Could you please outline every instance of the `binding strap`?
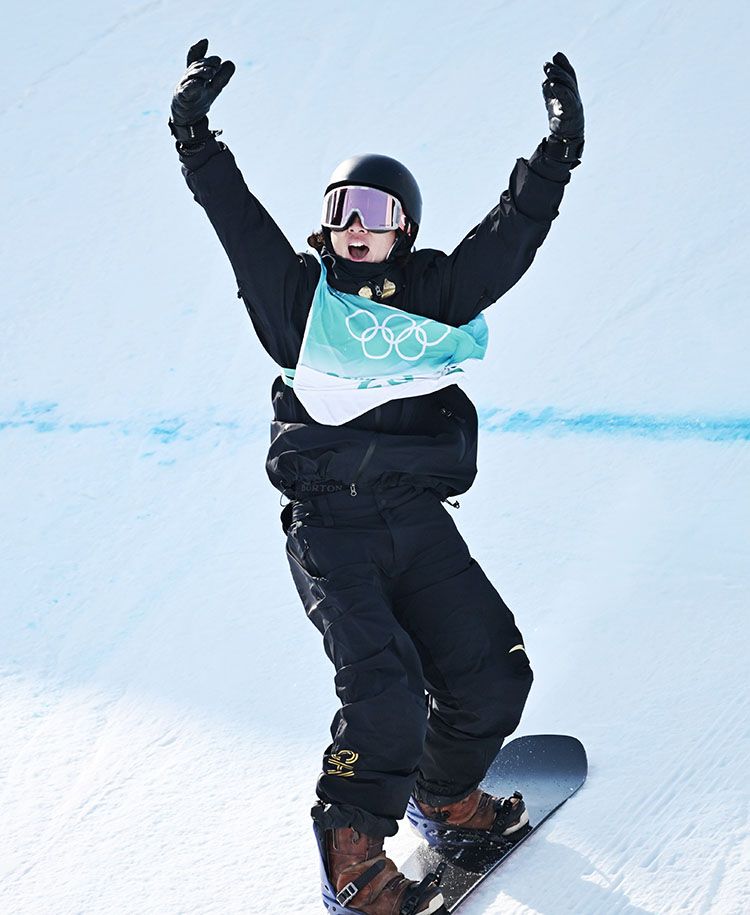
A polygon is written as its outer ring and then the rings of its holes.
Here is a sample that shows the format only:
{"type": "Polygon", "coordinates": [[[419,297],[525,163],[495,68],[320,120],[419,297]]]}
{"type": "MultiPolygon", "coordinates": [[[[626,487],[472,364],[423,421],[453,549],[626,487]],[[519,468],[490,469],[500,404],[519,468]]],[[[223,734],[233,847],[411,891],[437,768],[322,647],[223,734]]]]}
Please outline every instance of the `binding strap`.
{"type": "Polygon", "coordinates": [[[406,896],[400,910],[400,915],[413,915],[417,910],[417,906],[435,890],[439,885],[447,865],[444,860],[436,867],[435,872],[430,872],[423,878],[421,882],[415,885],[406,896]]]}
{"type": "Polygon", "coordinates": [[[345,906],[356,896],[358,892],[374,879],[385,867],[386,863],[385,859],[380,859],[373,864],[358,877],[346,885],[336,896],[336,900],[340,905],[345,906]]]}

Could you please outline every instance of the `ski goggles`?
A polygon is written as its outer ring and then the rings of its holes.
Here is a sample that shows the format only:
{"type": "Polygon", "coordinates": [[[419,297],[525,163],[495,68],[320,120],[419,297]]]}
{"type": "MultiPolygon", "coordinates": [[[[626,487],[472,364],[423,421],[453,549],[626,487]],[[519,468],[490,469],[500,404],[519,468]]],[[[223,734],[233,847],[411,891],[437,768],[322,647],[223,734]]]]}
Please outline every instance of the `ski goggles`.
{"type": "Polygon", "coordinates": [[[399,200],[391,194],[371,187],[355,186],[346,186],[333,189],[324,196],[321,221],[323,227],[335,230],[344,230],[357,214],[363,227],[372,232],[384,232],[400,229],[404,230],[406,225],[406,216],[399,200]]]}

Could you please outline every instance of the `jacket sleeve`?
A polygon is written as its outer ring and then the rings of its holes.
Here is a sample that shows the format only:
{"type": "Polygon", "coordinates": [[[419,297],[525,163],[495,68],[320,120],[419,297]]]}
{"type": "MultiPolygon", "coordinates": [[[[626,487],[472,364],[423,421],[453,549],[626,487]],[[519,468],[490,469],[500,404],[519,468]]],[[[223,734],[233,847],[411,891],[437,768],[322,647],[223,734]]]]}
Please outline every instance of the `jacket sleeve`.
{"type": "Polygon", "coordinates": [[[508,291],[521,277],[531,265],[537,250],[545,239],[561,202],[565,186],[569,182],[571,165],[554,160],[544,155],[544,140],[529,160],[519,159],[511,175],[508,189],[502,194],[498,203],[477,226],[473,228],[452,253],[436,263],[439,301],[441,320],[455,326],[466,323],[508,291]]]}
{"type": "Polygon", "coordinates": [[[296,253],[274,221],[248,188],[230,150],[212,137],[200,151],[188,154],[179,149],[183,175],[196,200],[204,209],[230,260],[238,286],[238,297],[242,298],[261,343],[274,361],[282,367],[292,367],[296,364],[308,311],[321,269],[313,256],[296,253]]]}

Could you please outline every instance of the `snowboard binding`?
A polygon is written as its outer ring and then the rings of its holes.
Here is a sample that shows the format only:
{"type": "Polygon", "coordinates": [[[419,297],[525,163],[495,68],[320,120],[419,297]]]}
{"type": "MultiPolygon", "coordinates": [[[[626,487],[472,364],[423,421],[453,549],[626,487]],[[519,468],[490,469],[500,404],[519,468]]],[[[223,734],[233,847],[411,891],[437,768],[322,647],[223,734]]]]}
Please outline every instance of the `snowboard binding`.
{"type": "MultiPolygon", "coordinates": [[[[324,905],[329,915],[367,915],[359,910],[348,905],[362,888],[381,872],[385,865],[385,861],[377,861],[356,880],[350,883],[337,893],[329,878],[326,865],[325,833],[315,821],[313,827],[319,854],[322,896],[324,905]]],[[[423,901],[430,896],[439,884],[446,866],[443,862],[413,886],[402,902],[399,915],[415,915],[423,901]]],[[[448,909],[443,904],[432,915],[448,915],[448,909]]]]}
{"type": "Polygon", "coordinates": [[[440,819],[428,817],[413,798],[409,800],[406,813],[406,817],[411,825],[423,838],[429,846],[437,849],[446,854],[467,849],[509,847],[529,832],[528,817],[521,793],[517,791],[508,798],[498,798],[495,806],[497,817],[491,829],[483,830],[462,827],[448,824],[440,819]],[[512,805],[513,800],[521,803],[523,810],[519,819],[512,805]],[[511,823],[511,817],[518,821],[511,823]]]}

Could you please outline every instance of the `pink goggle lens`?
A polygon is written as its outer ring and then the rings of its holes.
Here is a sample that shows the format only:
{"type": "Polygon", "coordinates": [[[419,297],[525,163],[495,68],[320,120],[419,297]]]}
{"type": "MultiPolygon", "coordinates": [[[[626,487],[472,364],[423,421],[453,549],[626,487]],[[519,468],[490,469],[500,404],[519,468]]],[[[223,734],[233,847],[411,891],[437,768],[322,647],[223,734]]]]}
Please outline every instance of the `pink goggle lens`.
{"type": "Polygon", "coordinates": [[[354,186],[331,189],[324,197],[321,222],[324,227],[335,230],[340,230],[347,227],[355,215],[358,215],[363,227],[372,232],[384,232],[405,228],[406,219],[400,202],[391,194],[374,188],[354,186]]]}

